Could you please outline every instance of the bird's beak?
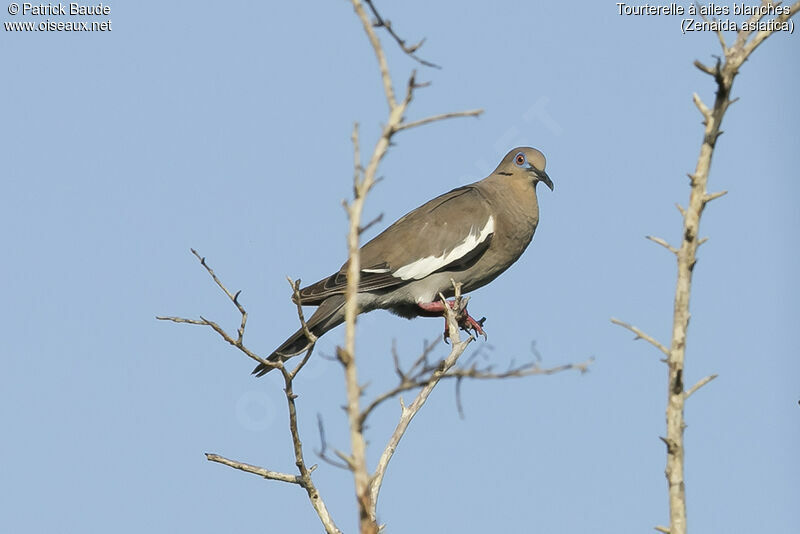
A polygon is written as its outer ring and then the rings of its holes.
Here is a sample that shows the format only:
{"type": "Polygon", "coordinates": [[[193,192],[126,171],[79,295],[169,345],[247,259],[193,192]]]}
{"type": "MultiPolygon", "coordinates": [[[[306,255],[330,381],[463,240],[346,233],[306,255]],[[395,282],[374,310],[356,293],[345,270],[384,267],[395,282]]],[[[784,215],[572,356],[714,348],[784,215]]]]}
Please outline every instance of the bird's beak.
{"type": "Polygon", "coordinates": [[[545,171],[534,168],[532,169],[539,182],[543,183],[552,191],[555,189],[553,183],[545,171]]]}

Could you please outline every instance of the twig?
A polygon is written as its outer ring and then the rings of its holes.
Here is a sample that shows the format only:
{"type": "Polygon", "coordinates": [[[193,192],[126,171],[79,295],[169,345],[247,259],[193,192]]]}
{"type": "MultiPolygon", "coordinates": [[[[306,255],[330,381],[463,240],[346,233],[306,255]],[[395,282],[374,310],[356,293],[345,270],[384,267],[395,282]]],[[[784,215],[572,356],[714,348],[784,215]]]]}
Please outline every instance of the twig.
{"type": "Polygon", "coordinates": [[[669,349],[654,338],[636,327],[625,322],[611,317],[611,322],[624,328],[634,333],[636,336],[634,340],[642,339],[648,342],[669,357],[669,349]]]}
{"type": "Polygon", "coordinates": [[[416,44],[411,46],[407,46],[404,40],[399,37],[394,31],[390,22],[383,19],[374,6],[372,0],[364,0],[372,12],[376,20],[375,26],[384,27],[387,31],[394,39],[402,50],[406,54],[421,64],[432,68],[441,69],[440,66],[417,57],[415,53],[423,44],[425,40],[424,38],[416,44]]]}
{"type": "Polygon", "coordinates": [[[397,132],[435,122],[452,118],[469,117],[478,117],[485,111],[482,109],[473,110],[445,113],[409,122],[405,122],[397,126],[395,130],[397,132]]]}
{"type": "Polygon", "coordinates": [[[713,380],[719,375],[713,374],[705,377],[699,381],[688,390],[685,393],[685,399],[687,399],[694,393],[702,387],[713,380]]]}
{"type": "Polygon", "coordinates": [[[205,257],[201,257],[195,249],[191,248],[192,253],[200,262],[210,275],[214,281],[233,303],[236,306],[242,317],[240,326],[238,330],[238,342],[241,343],[243,338],[245,328],[247,320],[247,313],[242,305],[238,301],[241,291],[240,290],[233,294],[224,286],[211,267],[206,262],[205,257]]]}
{"type": "Polygon", "coordinates": [[[397,106],[388,65],[383,49],[377,36],[360,0],[350,0],[357,15],[361,21],[372,47],[378,61],[385,94],[390,110],[394,110],[397,106]]]}
{"type": "Polygon", "coordinates": [[[206,262],[205,257],[200,256],[195,249],[191,248],[191,252],[200,262],[217,285],[225,294],[236,307],[242,317],[236,340],[216,323],[201,316],[199,320],[170,316],[157,316],[156,320],[169,321],[176,323],[209,326],[216,332],[227,342],[238,349],[249,357],[255,361],[268,367],[275,368],[281,366],[281,362],[272,362],[265,359],[246,347],[243,343],[243,338],[247,320],[247,313],[244,307],[238,300],[241,291],[238,291],[234,294],[229,291],[206,262]]]}
{"type": "Polygon", "coordinates": [[[308,351],[310,353],[318,338],[310,330],[305,320],[302,308],[300,293],[299,292],[301,280],[299,279],[293,281],[288,275],[286,278],[293,290],[293,295],[292,299],[296,304],[298,316],[305,336],[309,340],[310,344],[308,351]]]}
{"type": "Polygon", "coordinates": [[[231,460],[215,454],[206,453],[208,460],[226,465],[233,468],[259,475],[268,479],[298,484],[306,490],[310,501],[328,534],[342,534],[336,526],[311,478],[314,467],[308,468],[304,460],[302,446],[297,425],[297,417],[295,401],[296,396],[293,391],[293,380],[308,361],[312,353],[316,337],[310,332],[304,319],[299,294],[299,280],[295,282],[286,277],[293,289],[294,300],[297,304],[299,318],[303,329],[311,344],[305,355],[293,370],[289,371],[281,361],[271,362],[254,353],[242,343],[247,319],[247,312],[238,300],[240,292],[233,294],[229,291],[206,262],[195,250],[191,250],[214,281],[233,303],[241,314],[242,319],[236,340],[216,323],[201,316],[199,320],[176,317],[158,317],[156,319],[195,325],[209,326],[227,342],[235,347],[252,359],[268,367],[278,368],[282,374],[285,386],[284,390],[289,414],[289,423],[295,456],[295,462],[300,475],[293,475],[272,471],[248,464],[231,460]]]}
{"type": "MultiPolygon", "coordinates": [[[[324,426],[321,414],[317,413],[318,430],[320,441],[320,449],[314,452],[323,460],[336,467],[343,469],[350,469],[350,464],[348,463],[336,461],[327,455],[328,446],[325,434],[324,426]]],[[[334,452],[339,454],[339,450],[334,452]]]]}
{"type": "Polygon", "coordinates": [[[284,473],[272,471],[264,468],[228,459],[219,455],[211,453],[205,453],[207,460],[222,464],[233,468],[260,476],[267,479],[291,483],[303,486],[304,482],[300,476],[284,473]]]}
{"type": "Polygon", "coordinates": [[[370,228],[375,225],[379,223],[383,220],[383,212],[376,217],[370,221],[366,224],[358,228],[358,234],[362,234],[370,228]]]}
{"type": "Polygon", "coordinates": [[[705,204],[713,200],[721,197],[727,194],[729,192],[726,190],[722,191],[721,191],[714,193],[706,194],[703,200],[705,204]]]}
{"type": "Polygon", "coordinates": [[[463,311],[461,295],[461,284],[454,282],[456,310],[451,308],[443,297],[445,314],[452,343],[450,354],[440,363],[440,367],[433,373],[430,379],[421,389],[411,404],[406,407],[401,403],[401,415],[395,429],[382,453],[377,466],[370,480],[370,488],[372,509],[370,511],[372,518],[376,515],[377,500],[388,465],[400,441],[404,435],[411,421],[426,402],[430,394],[441,379],[455,364],[473,338],[469,336],[463,343],[460,338],[458,323],[456,319],[458,313],[463,311]]]}
{"type": "Polygon", "coordinates": [[[645,238],[658,244],[662,246],[677,256],[678,250],[672,246],[662,238],[657,237],[649,235],[648,234],[645,238]]]}
{"type": "Polygon", "coordinates": [[[311,354],[310,349],[304,358],[294,371],[289,372],[284,365],[279,368],[284,379],[284,389],[289,415],[289,426],[295,457],[295,463],[300,474],[301,485],[306,491],[310,501],[328,534],[341,534],[333,520],[311,477],[311,473],[314,468],[308,468],[305,462],[302,443],[299,433],[297,420],[296,399],[293,389],[293,380],[299,370],[304,366],[311,354]]]}
{"type": "MultiPolygon", "coordinates": [[[[393,137],[400,129],[407,109],[413,98],[414,90],[422,85],[417,84],[413,71],[409,78],[404,99],[398,103],[394,92],[393,83],[384,51],[360,0],[351,0],[354,9],[363,26],[377,59],[387,103],[389,108],[388,117],[366,166],[361,165],[358,125],[354,126],[352,137],[354,152],[354,199],[346,206],[349,220],[348,242],[348,262],[345,311],[345,347],[337,350],[337,356],[344,368],[347,397],[347,408],[351,442],[350,465],[353,471],[357,501],[359,506],[360,534],[377,534],[378,526],[375,517],[375,496],[366,465],[366,446],[363,434],[363,421],[361,417],[360,400],[362,389],[358,382],[358,377],[355,350],[355,319],[358,313],[358,288],[360,280],[360,254],[359,243],[361,219],[366,196],[377,181],[377,170],[389,147],[393,137]]],[[[440,119],[432,118],[418,124],[426,124],[440,119]]],[[[379,17],[372,3],[368,2],[374,14],[379,17]]],[[[396,37],[385,22],[384,24],[392,35],[396,37]]]]}

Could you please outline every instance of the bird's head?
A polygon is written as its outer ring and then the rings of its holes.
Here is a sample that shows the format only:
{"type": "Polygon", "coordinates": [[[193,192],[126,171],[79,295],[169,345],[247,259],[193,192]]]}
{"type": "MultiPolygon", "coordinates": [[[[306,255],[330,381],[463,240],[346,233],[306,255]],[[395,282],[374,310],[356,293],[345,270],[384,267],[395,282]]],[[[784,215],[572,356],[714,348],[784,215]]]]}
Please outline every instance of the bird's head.
{"type": "Polygon", "coordinates": [[[541,182],[553,191],[553,183],[545,171],[546,161],[545,156],[538,150],[528,147],[519,147],[510,151],[501,162],[494,173],[512,176],[518,176],[521,174],[533,180],[534,184],[541,182]]]}

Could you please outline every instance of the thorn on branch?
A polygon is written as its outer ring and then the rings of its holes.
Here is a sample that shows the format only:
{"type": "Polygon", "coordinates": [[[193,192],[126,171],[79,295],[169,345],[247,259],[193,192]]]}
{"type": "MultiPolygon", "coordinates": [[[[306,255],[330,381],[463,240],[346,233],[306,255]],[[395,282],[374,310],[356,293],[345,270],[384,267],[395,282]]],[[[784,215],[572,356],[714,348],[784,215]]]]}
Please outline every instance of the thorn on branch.
{"type": "Polygon", "coordinates": [[[659,439],[665,444],[667,448],[668,454],[673,455],[676,453],[677,448],[675,443],[670,439],[663,437],[660,436],[659,439]]]}

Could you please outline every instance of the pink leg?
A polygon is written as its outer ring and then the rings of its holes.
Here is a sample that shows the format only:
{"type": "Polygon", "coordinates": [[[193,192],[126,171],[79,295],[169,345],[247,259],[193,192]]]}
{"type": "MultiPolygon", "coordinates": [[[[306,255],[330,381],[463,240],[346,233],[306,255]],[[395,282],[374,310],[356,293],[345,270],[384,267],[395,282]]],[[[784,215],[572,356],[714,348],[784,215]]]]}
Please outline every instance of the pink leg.
{"type": "MultiPolygon", "coordinates": [[[[485,317],[478,321],[471,317],[465,308],[462,316],[457,318],[460,328],[468,332],[472,330],[479,335],[483,335],[486,340],[487,336],[482,326],[485,321],[485,317]]],[[[428,303],[417,303],[420,308],[432,316],[444,314],[444,304],[440,301],[428,303]]],[[[445,317],[444,339],[446,343],[449,336],[449,330],[446,318],[445,317]]],[[[452,310],[455,304],[454,301],[446,301],[452,310]]]]}

